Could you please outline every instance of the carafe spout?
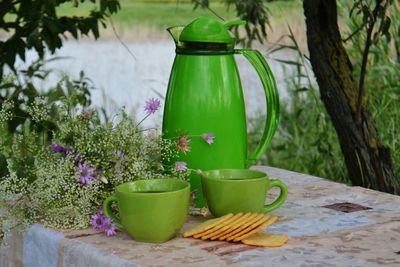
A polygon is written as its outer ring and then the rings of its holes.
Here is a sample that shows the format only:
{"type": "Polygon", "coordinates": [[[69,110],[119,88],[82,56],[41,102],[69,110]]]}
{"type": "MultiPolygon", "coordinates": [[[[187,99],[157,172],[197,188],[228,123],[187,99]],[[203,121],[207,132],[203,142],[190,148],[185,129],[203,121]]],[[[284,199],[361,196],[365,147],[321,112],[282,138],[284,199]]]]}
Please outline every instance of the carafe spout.
{"type": "Polygon", "coordinates": [[[175,26],[173,27],[167,28],[168,33],[169,32],[173,39],[177,47],[181,47],[182,43],[179,40],[180,35],[185,26],[175,26]]]}

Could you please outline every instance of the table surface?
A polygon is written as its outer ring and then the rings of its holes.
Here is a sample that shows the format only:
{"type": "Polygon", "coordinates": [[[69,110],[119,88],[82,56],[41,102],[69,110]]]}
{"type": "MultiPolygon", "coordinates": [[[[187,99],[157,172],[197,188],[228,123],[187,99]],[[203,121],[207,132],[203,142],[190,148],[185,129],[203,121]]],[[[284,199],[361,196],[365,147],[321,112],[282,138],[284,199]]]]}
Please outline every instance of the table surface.
{"type": "MultiPolygon", "coordinates": [[[[0,266],[69,266],[93,266],[97,267],[112,266],[265,266],[400,266],[400,197],[358,187],[352,187],[319,178],[270,167],[258,166],[253,168],[266,171],[270,177],[282,179],[288,186],[289,194],[287,201],[277,210],[271,213],[279,217],[279,221],[268,227],[268,232],[288,234],[289,242],[280,248],[261,248],[220,241],[205,241],[179,237],[162,244],[150,244],[133,241],[127,234],[119,232],[115,237],[108,237],[93,230],[57,231],[46,229],[39,225],[34,225],[23,234],[12,233],[8,235],[0,253],[0,266]]],[[[205,220],[199,217],[189,217],[182,232],[205,220]]],[[[267,198],[269,202],[278,192],[273,190],[267,198]]]]}

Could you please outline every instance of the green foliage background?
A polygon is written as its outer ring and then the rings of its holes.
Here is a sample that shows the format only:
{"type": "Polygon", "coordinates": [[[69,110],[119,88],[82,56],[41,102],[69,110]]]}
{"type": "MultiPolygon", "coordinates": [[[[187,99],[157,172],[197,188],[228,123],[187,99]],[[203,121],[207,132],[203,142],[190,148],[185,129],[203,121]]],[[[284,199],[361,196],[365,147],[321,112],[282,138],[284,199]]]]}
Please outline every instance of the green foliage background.
{"type": "MultiPolygon", "coordinates": [[[[313,75],[310,67],[302,55],[306,51],[301,51],[296,62],[292,62],[291,67],[286,69],[287,80],[286,87],[291,100],[282,104],[281,119],[279,128],[272,144],[261,162],[265,164],[306,173],[348,183],[348,177],[336,134],[319,96],[318,88],[312,79],[313,75]]],[[[383,38],[372,48],[366,81],[367,95],[369,106],[377,124],[378,130],[384,143],[390,147],[397,174],[400,176],[400,150],[399,146],[400,108],[399,100],[400,90],[399,62],[400,40],[400,18],[398,6],[394,5],[389,12],[392,18],[391,33],[391,40],[383,38]]],[[[149,0],[121,0],[121,11],[111,17],[117,27],[128,28],[133,25],[143,27],[150,26],[162,29],[173,24],[186,23],[199,15],[210,15],[209,11],[198,8],[193,10],[194,5],[192,1],[161,0],[157,1],[149,0]]],[[[271,19],[279,26],[294,19],[302,18],[302,1],[293,0],[291,1],[274,1],[268,4],[271,19]]],[[[340,23],[343,35],[347,36],[356,29],[357,17],[348,18],[350,6],[353,1],[339,1],[340,23]]],[[[345,44],[357,74],[360,67],[360,57],[364,36],[361,32],[345,44]]],[[[80,4],[79,8],[74,8],[71,2],[64,3],[57,9],[58,15],[70,15],[85,16],[89,14],[93,6],[89,1],[80,4]]],[[[227,20],[236,16],[233,8],[228,9],[224,1],[210,1],[210,7],[227,20]]],[[[250,148],[256,144],[261,129],[262,117],[250,119],[250,148]]],[[[294,40],[289,39],[292,49],[297,53],[298,49],[305,49],[293,44],[294,40]]],[[[0,156],[0,162],[5,160],[0,156]]]]}

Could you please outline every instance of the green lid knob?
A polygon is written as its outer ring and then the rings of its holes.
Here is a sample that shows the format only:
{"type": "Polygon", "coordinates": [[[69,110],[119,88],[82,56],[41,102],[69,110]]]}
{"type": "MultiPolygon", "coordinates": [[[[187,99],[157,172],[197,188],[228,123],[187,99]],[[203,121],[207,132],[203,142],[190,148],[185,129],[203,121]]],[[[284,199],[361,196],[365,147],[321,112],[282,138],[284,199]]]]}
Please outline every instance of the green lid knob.
{"type": "Polygon", "coordinates": [[[196,19],[186,26],[183,30],[178,41],[183,42],[197,42],[218,43],[235,44],[235,38],[233,34],[227,28],[237,25],[242,25],[246,23],[245,21],[241,20],[236,20],[229,22],[225,23],[225,24],[218,20],[210,17],[201,17],[196,19]]]}

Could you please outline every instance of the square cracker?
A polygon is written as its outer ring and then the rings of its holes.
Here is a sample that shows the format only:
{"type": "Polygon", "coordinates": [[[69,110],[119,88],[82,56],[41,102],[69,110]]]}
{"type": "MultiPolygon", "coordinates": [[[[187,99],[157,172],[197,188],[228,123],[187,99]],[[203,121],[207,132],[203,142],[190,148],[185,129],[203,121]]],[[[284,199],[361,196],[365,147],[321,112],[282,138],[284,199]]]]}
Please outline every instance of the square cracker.
{"type": "Polygon", "coordinates": [[[265,233],[257,233],[250,236],[240,241],[244,244],[253,246],[268,247],[279,247],[283,245],[288,241],[288,236],[286,235],[274,234],[263,232],[265,233]]]}
{"type": "Polygon", "coordinates": [[[211,227],[211,228],[226,220],[227,220],[232,217],[233,217],[233,214],[231,213],[224,216],[217,218],[208,220],[204,222],[192,229],[191,229],[183,234],[184,237],[189,237],[194,235],[205,231],[211,227]]]}
{"type": "Polygon", "coordinates": [[[277,221],[278,217],[274,216],[273,216],[264,223],[258,227],[248,232],[243,235],[240,236],[233,239],[234,242],[237,242],[242,240],[254,234],[259,232],[264,228],[268,226],[277,221]]]}
{"type": "Polygon", "coordinates": [[[232,232],[242,226],[249,222],[250,222],[260,215],[256,213],[250,213],[250,214],[247,218],[243,218],[242,216],[242,220],[237,222],[233,224],[227,229],[226,229],[218,234],[211,237],[211,240],[215,240],[231,232],[232,232]]]}
{"type": "Polygon", "coordinates": [[[241,225],[242,225],[251,218],[252,214],[253,213],[247,213],[245,214],[236,220],[231,221],[230,223],[215,231],[207,235],[201,237],[202,240],[205,240],[211,238],[211,240],[215,240],[216,238],[214,237],[222,235],[220,234],[227,231],[228,231],[237,225],[238,227],[241,225]]]}
{"type": "Polygon", "coordinates": [[[218,240],[222,241],[229,237],[238,233],[252,224],[253,224],[261,220],[263,220],[266,216],[270,217],[268,216],[270,215],[258,214],[256,216],[252,218],[252,219],[241,226],[237,228],[230,232],[228,232],[224,235],[218,238],[218,240]]]}
{"type": "Polygon", "coordinates": [[[243,235],[256,228],[264,223],[270,219],[270,215],[263,215],[261,218],[261,219],[251,222],[250,224],[244,225],[235,231],[228,233],[226,240],[229,241],[233,240],[233,239],[243,235]]]}
{"type": "Polygon", "coordinates": [[[243,213],[238,213],[231,217],[214,225],[212,228],[208,227],[208,230],[202,232],[194,235],[192,236],[195,238],[204,237],[202,236],[208,235],[227,225],[243,216],[243,213]]]}

